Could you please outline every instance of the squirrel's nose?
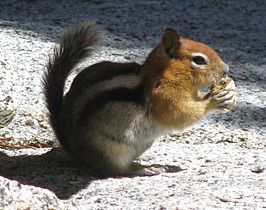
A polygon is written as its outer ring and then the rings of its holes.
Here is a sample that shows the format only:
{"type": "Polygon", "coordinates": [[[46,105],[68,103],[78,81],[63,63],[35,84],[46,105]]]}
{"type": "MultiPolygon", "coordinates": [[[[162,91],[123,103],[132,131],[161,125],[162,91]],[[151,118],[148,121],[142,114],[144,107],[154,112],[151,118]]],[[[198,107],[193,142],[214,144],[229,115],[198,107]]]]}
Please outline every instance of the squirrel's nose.
{"type": "Polygon", "coordinates": [[[229,66],[228,65],[224,63],[224,69],[225,73],[228,73],[229,71],[229,66]]]}

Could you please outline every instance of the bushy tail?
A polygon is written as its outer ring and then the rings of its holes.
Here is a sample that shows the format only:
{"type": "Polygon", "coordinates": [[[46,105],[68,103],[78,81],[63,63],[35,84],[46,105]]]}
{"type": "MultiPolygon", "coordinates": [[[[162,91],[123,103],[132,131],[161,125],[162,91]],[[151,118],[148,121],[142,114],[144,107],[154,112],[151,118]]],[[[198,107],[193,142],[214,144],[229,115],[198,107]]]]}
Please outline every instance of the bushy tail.
{"type": "Polygon", "coordinates": [[[93,23],[89,22],[85,22],[77,26],[71,28],[66,31],[60,40],[60,44],[54,48],[53,55],[49,59],[45,73],[43,79],[43,90],[45,98],[46,106],[49,112],[49,117],[51,125],[54,130],[56,135],[62,146],[65,146],[65,142],[64,133],[63,127],[60,122],[61,108],[62,106],[65,82],[68,76],[74,67],[85,58],[93,53],[94,49],[99,45],[102,37],[101,29],[93,23]]]}

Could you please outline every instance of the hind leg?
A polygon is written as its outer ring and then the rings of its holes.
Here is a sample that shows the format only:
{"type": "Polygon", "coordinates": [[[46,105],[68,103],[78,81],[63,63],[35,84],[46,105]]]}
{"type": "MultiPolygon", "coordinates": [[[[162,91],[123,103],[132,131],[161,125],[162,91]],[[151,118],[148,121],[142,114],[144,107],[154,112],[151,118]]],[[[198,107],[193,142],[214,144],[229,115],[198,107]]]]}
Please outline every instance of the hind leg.
{"type": "Polygon", "coordinates": [[[172,173],[182,171],[183,169],[178,166],[168,165],[155,164],[147,165],[143,165],[136,162],[132,162],[130,167],[128,171],[128,175],[143,176],[152,176],[157,175],[163,173],[172,173]]]}
{"type": "MultiPolygon", "coordinates": [[[[107,173],[114,175],[138,176],[151,176],[166,172],[166,173],[177,172],[182,170],[181,168],[177,166],[163,165],[155,164],[147,165],[143,165],[133,160],[136,154],[135,149],[133,146],[124,144],[120,142],[119,143],[112,141],[107,141],[105,144],[105,153],[106,161],[105,168],[101,169],[108,172],[107,173]]],[[[103,145],[101,145],[101,148],[103,148],[103,145]]]]}
{"type": "Polygon", "coordinates": [[[127,144],[109,139],[105,139],[103,140],[99,139],[95,139],[92,141],[89,140],[81,142],[80,139],[76,138],[75,141],[69,141],[72,143],[71,146],[72,153],[75,157],[83,162],[91,168],[101,174],[110,176],[150,176],[157,175],[164,172],[177,172],[183,169],[179,168],[181,167],[174,166],[154,164],[148,165],[143,165],[133,160],[137,157],[137,153],[133,145],[127,144]]]}

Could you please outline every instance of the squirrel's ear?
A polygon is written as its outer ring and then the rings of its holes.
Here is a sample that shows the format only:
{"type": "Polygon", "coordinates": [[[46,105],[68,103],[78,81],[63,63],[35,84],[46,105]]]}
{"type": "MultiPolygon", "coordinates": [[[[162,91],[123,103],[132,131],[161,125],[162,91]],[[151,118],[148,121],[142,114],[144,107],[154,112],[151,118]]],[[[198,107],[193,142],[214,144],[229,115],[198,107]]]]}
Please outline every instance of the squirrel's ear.
{"type": "Polygon", "coordinates": [[[161,41],[164,47],[166,54],[171,58],[175,58],[179,57],[177,56],[178,52],[178,48],[179,48],[181,43],[180,42],[180,38],[177,34],[175,30],[170,28],[167,28],[164,32],[162,39],[162,41],[161,41]]]}

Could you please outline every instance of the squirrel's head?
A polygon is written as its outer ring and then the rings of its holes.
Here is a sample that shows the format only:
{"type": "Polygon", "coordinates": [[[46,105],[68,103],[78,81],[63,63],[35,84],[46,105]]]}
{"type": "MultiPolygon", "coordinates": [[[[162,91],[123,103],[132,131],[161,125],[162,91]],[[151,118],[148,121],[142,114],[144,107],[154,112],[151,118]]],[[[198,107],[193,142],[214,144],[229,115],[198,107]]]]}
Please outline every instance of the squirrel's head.
{"type": "Polygon", "coordinates": [[[182,85],[186,84],[191,87],[201,88],[212,84],[222,78],[229,69],[228,65],[224,63],[220,57],[213,49],[202,43],[188,39],[182,37],[177,34],[175,30],[171,29],[166,29],[162,37],[160,44],[152,51],[147,60],[147,63],[155,63],[153,64],[159,67],[153,72],[155,77],[163,82],[163,81],[172,83],[171,84],[179,86],[178,82],[179,83],[183,83],[182,85]]]}

